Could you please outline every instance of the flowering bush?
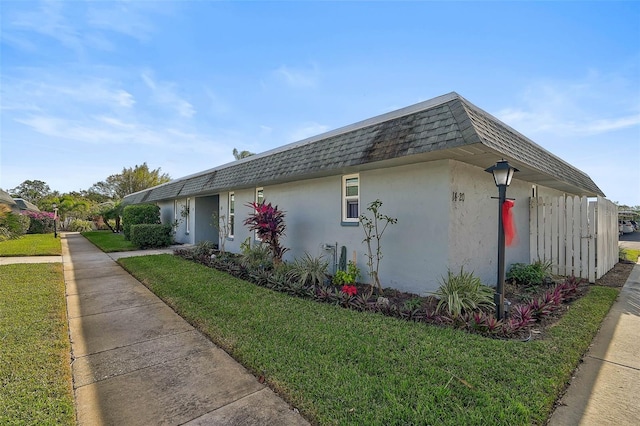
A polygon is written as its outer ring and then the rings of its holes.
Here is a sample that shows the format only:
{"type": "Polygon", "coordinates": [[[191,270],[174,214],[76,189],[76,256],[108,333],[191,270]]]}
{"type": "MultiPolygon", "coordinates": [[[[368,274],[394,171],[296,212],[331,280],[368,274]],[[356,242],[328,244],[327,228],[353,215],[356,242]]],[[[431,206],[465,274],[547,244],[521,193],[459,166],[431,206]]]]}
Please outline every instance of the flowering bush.
{"type": "Polygon", "coordinates": [[[41,234],[52,233],[54,230],[54,213],[50,212],[40,212],[26,211],[22,214],[30,218],[30,224],[29,228],[28,233],[33,234],[41,234]]]}
{"type": "Polygon", "coordinates": [[[253,202],[246,205],[254,210],[244,222],[244,226],[249,226],[250,231],[255,231],[262,242],[268,245],[276,265],[282,263],[282,257],[288,249],[280,246],[280,239],[284,234],[286,227],[284,220],[285,213],[272,205],[264,200],[261,204],[253,202]]]}

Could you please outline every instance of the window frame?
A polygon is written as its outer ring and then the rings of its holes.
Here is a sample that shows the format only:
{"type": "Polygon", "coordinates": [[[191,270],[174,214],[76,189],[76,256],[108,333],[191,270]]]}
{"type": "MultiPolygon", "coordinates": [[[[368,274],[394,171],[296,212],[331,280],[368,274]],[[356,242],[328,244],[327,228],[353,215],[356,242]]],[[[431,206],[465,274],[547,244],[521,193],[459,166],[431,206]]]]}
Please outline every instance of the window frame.
{"type": "Polygon", "coordinates": [[[186,216],[185,220],[186,224],[186,228],[185,233],[188,234],[190,233],[190,220],[191,212],[190,210],[191,198],[187,197],[186,200],[185,204],[186,216]]]}
{"type": "Polygon", "coordinates": [[[360,179],[359,174],[351,174],[349,175],[343,175],[341,181],[342,191],[342,225],[356,225],[359,223],[360,207],[360,179]],[[355,200],[357,204],[358,217],[347,217],[348,213],[348,208],[349,202],[353,202],[355,200]],[[357,195],[347,195],[347,188],[355,186],[357,189],[357,195]],[[348,180],[358,179],[356,185],[352,185],[348,185],[348,180]]]}
{"type": "MultiPolygon", "coordinates": [[[[259,204],[260,202],[264,202],[265,199],[264,194],[264,187],[256,187],[256,188],[254,192],[254,203],[259,204]],[[258,199],[261,198],[261,200],[258,199]]],[[[257,232],[258,231],[254,231],[254,241],[260,242],[262,241],[257,232]]]]}
{"type": "Polygon", "coordinates": [[[228,193],[228,225],[229,227],[227,236],[230,240],[234,238],[235,224],[235,192],[232,191],[228,193]]]}
{"type": "Polygon", "coordinates": [[[173,200],[174,219],[174,223],[178,222],[178,200],[176,199],[173,200]]]}

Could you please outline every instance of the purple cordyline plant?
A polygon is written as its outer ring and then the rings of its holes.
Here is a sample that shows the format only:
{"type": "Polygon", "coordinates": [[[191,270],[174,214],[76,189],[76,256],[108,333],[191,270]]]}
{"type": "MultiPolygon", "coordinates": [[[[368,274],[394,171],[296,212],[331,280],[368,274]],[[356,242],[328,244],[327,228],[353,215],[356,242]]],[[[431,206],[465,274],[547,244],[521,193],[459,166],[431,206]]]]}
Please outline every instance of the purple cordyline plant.
{"type": "Polygon", "coordinates": [[[261,204],[253,202],[246,205],[254,210],[244,222],[244,225],[249,226],[250,231],[256,231],[258,237],[261,241],[269,246],[275,264],[282,263],[282,257],[288,249],[280,246],[280,238],[285,235],[286,226],[284,222],[285,213],[264,200],[261,204]]]}

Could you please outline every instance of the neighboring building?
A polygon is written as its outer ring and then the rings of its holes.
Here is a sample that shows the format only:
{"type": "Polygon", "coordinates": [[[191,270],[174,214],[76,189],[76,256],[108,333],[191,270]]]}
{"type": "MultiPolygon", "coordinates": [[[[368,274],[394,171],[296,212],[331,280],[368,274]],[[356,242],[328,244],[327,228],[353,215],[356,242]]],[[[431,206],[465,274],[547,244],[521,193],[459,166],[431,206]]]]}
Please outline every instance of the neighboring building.
{"type": "Polygon", "coordinates": [[[40,210],[37,206],[30,202],[21,198],[15,198],[13,199],[21,211],[28,211],[39,212],[40,210]]]}
{"type": "Polygon", "coordinates": [[[484,170],[503,158],[518,170],[506,195],[517,200],[513,211],[519,235],[516,244],[508,248],[506,263],[529,262],[529,197],[562,195],[603,196],[602,192],[588,176],[547,151],[524,136],[453,92],[433,99],[269,151],[163,184],[125,197],[123,204],[154,203],[160,206],[163,224],[178,221],[176,241],[193,244],[204,240],[219,241],[218,231],[211,224],[213,211],[233,224],[224,248],[239,253],[241,242],[255,237],[242,223],[250,211],[249,202],[265,199],[286,212],[287,232],[281,243],[291,249],[284,258],[290,260],[307,252],[313,255],[326,255],[333,261],[336,247],[346,246],[349,260],[355,257],[367,280],[364,235],[357,218],[373,200],[383,201],[382,212],[399,220],[388,228],[382,241],[383,259],[379,270],[382,285],[422,294],[435,290],[448,269],[472,271],[487,284],[495,285],[497,242],[497,192],[492,176],[484,170]]]}
{"type": "Polygon", "coordinates": [[[19,207],[10,194],[5,191],[1,189],[0,190],[0,204],[2,204],[8,206],[14,213],[18,213],[20,212],[20,208],[19,207]]]}

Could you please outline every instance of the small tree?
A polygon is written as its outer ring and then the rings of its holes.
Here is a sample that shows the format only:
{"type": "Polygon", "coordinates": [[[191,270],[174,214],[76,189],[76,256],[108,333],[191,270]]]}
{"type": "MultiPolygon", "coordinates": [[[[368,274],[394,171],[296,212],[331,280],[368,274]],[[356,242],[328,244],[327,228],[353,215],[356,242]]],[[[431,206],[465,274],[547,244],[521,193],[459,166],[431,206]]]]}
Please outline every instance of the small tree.
{"type": "Polygon", "coordinates": [[[226,219],[226,215],[220,215],[214,211],[212,215],[212,225],[218,232],[220,242],[219,247],[219,251],[223,254],[225,251],[225,245],[226,239],[229,235],[230,229],[230,225],[226,219]]]}
{"type": "Polygon", "coordinates": [[[379,212],[383,203],[378,198],[375,201],[371,202],[367,208],[373,215],[371,219],[364,214],[360,215],[360,221],[362,224],[365,235],[363,242],[367,247],[367,264],[372,282],[380,293],[382,292],[382,286],[379,277],[379,267],[380,261],[383,257],[380,241],[388,225],[397,223],[397,218],[392,218],[379,212]]]}
{"type": "Polygon", "coordinates": [[[282,257],[288,249],[280,246],[280,238],[286,234],[284,232],[286,227],[284,221],[285,213],[264,200],[261,204],[253,202],[246,205],[254,210],[244,222],[244,226],[249,226],[250,231],[256,231],[259,238],[269,246],[275,265],[282,263],[282,257]]]}

